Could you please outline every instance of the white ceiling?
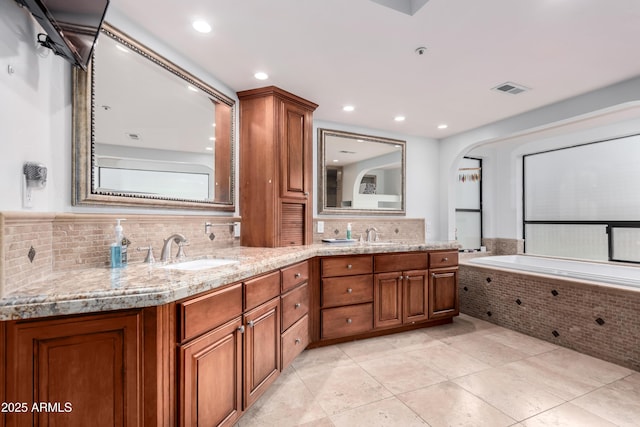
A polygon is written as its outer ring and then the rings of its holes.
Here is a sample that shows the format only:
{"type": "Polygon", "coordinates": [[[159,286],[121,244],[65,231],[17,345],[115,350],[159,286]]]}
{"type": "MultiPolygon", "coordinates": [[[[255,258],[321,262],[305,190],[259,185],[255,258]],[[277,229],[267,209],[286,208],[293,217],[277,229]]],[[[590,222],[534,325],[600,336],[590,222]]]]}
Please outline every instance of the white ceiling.
{"type": "Polygon", "coordinates": [[[110,6],[202,67],[236,91],[274,84],[320,105],[313,118],[427,137],[442,138],[640,75],[640,61],[637,54],[640,37],[640,0],[430,0],[412,16],[367,0],[128,0],[112,0],[110,6]],[[519,95],[503,94],[490,89],[509,80],[532,89],[519,95]],[[194,32],[190,21],[203,17],[213,26],[213,32],[204,35],[194,32]],[[258,82],[252,75],[257,71],[268,72],[270,79],[258,82]],[[414,50],[422,45],[428,48],[424,55],[415,55],[414,50]],[[345,104],[355,105],[355,111],[348,113],[341,111],[345,104]],[[394,122],[393,117],[400,114],[407,117],[403,123],[394,122]],[[440,123],[449,124],[448,130],[436,129],[440,123]]]}

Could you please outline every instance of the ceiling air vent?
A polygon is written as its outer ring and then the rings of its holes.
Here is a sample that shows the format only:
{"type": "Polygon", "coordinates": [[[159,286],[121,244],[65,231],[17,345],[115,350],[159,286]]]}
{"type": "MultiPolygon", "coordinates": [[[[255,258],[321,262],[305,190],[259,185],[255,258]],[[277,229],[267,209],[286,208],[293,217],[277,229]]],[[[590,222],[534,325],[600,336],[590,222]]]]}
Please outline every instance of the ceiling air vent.
{"type": "Polygon", "coordinates": [[[530,90],[530,88],[511,82],[506,82],[495,87],[491,89],[493,90],[511,94],[515,95],[530,90]]]}

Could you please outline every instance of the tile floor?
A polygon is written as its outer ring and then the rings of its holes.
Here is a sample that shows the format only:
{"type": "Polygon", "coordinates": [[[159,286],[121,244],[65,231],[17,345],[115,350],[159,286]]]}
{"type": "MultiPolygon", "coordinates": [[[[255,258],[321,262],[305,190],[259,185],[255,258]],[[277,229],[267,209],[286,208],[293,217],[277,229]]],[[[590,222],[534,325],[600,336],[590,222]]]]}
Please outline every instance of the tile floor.
{"type": "Polygon", "coordinates": [[[499,427],[568,426],[573,427],[640,426],[640,373],[569,350],[462,314],[452,324],[304,351],[276,382],[240,420],[237,427],[258,426],[349,426],[482,426],[499,427]]]}

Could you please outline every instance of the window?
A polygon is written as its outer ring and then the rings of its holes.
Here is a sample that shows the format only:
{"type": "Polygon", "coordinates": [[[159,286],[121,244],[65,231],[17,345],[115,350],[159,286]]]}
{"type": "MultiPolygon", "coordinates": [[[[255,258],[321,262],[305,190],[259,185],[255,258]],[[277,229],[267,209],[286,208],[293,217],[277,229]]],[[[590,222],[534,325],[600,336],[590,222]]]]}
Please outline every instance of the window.
{"type": "Polygon", "coordinates": [[[613,260],[617,261],[640,262],[640,169],[637,165],[640,158],[640,135],[630,136],[527,155],[523,159],[523,199],[525,252],[533,254],[568,257],[602,261],[613,260]]]}

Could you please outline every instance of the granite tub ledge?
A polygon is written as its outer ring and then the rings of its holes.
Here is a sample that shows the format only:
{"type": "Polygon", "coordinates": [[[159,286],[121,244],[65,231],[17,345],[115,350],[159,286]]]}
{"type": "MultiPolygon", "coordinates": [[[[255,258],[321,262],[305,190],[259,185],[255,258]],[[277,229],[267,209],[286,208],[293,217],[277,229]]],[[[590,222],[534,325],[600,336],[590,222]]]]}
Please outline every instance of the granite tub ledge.
{"type": "Polygon", "coordinates": [[[260,248],[236,247],[215,250],[208,257],[196,257],[188,259],[215,258],[235,259],[240,262],[215,268],[192,271],[159,268],[165,264],[131,264],[122,269],[98,268],[55,272],[47,277],[24,286],[0,299],[0,320],[24,319],[50,316],[102,312],[123,309],[156,306],[176,301],[318,256],[404,252],[416,251],[458,249],[457,242],[396,242],[383,245],[371,245],[360,243],[344,245],[324,244],[279,248],[260,248]]]}

